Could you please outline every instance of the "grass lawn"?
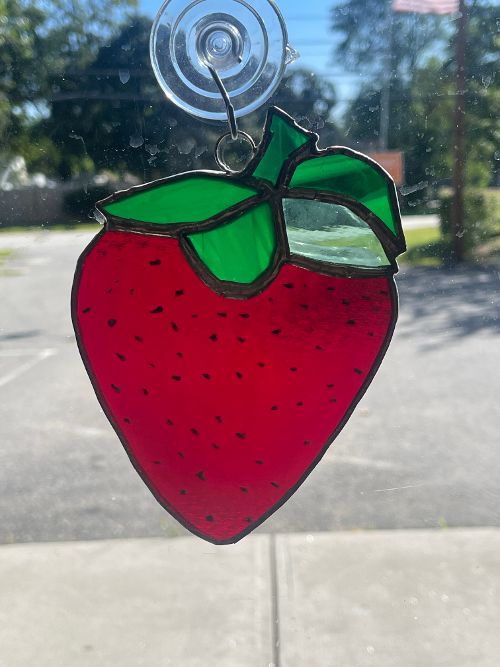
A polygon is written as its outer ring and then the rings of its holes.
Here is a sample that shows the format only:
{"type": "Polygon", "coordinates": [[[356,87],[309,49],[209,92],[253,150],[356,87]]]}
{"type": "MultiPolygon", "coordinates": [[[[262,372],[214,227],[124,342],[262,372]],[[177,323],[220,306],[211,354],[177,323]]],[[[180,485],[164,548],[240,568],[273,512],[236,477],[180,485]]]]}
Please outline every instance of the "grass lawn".
{"type": "Polygon", "coordinates": [[[0,249],[0,267],[4,261],[12,254],[12,251],[8,249],[0,249]]]}
{"type": "Polygon", "coordinates": [[[398,258],[399,263],[404,264],[427,266],[440,266],[443,262],[443,258],[449,254],[448,244],[441,239],[441,233],[439,227],[431,227],[427,228],[410,229],[405,232],[405,236],[407,245],[407,252],[398,258]]]}
{"type": "Polygon", "coordinates": [[[62,224],[38,226],[0,226],[0,233],[19,233],[47,231],[82,231],[97,232],[103,225],[91,223],[81,223],[79,224],[72,224],[64,225],[62,224]]]}
{"type": "Polygon", "coordinates": [[[10,272],[8,268],[5,267],[6,261],[13,253],[12,250],[8,249],[0,249],[0,276],[6,275],[10,272]]]}

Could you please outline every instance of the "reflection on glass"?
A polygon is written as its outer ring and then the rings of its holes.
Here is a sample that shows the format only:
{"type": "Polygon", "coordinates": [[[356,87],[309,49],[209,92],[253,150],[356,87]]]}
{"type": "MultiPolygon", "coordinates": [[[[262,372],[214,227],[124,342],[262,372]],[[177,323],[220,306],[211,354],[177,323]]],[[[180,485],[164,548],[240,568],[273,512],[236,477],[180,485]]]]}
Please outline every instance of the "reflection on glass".
{"type": "Polygon", "coordinates": [[[368,224],[344,206],[324,202],[299,199],[283,199],[283,206],[288,237],[291,253],[326,262],[364,267],[378,267],[390,265],[380,242],[368,224]]]}

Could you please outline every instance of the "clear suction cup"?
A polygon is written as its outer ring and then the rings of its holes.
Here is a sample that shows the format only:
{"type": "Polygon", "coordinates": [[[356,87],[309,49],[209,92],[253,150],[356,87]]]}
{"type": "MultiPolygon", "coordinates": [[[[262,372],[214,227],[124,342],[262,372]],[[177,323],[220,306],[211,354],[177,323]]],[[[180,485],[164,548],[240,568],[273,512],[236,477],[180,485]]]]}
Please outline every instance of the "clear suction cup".
{"type": "Polygon", "coordinates": [[[232,103],[236,117],[241,117],[256,110],[271,96],[278,86],[293,49],[289,47],[286,27],[280,11],[272,0],[165,0],[153,24],[150,43],[150,52],[153,69],[160,85],[169,99],[178,106],[194,116],[223,122],[227,117],[226,105],[209,67],[216,71],[232,103]]]}

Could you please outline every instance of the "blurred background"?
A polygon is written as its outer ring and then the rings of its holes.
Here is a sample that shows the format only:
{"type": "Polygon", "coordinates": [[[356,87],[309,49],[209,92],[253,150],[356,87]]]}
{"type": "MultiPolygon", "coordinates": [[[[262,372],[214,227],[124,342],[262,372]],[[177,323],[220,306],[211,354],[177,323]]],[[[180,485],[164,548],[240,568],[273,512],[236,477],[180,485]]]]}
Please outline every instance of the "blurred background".
{"type": "MultiPolygon", "coordinates": [[[[76,259],[100,228],[94,216],[94,202],[121,188],[194,168],[215,168],[214,142],[228,128],[191,118],[164,99],[149,62],[149,34],[160,0],[0,0],[0,667],[100,666],[337,667],[497,667],[500,587],[500,378],[500,154],[499,7],[491,0],[466,0],[459,13],[457,0],[280,0],[291,44],[302,56],[289,67],[272,101],[320,135],[320,146],[343,144],[375,156],[396,179],[409,251],[399,258],[400,320],[384,363],[358,408],[322,461],[292,498],[238,546],[214,548],[191,536],[159,506],[136,473],[99,406],[80,360],[70,318],[70,294],[76,259]]],[[[260,139],[265,108],[239,124],[260,139]]]]}
{"type": "MultiPolygon", "coordinates": [[[[152,0],[49,1],[30,3],[23,0],[2,0],[0,36],[0,227],[40,225],[49,226],[92,222],[93,202],[121,187],[193,168],[214,167],[213,147],[223,128],[192,120],[165,99],[153,75],[149,59],[148,41],[152,20],[160,5],[152,0]]],[[[289,0],[280,4],[290,32],[290,43],[302,56],[290,67],[272,102],[289,111],[299,122],[319,133],[322,145],[343,144],[375,155],[397,179],[403,215],[435,214],[427,226],[409,230],[406,262],[436,264],[454,258],[450,207],[453,179],[458,15],[394,11],[391,0],[318,0],[308,13],[300,2],[289,0]]],[[[465,182],[463,244],[468,258],[484,262],[498,255],[500,163],[499,133],[498,6],[486,0],[471,0],[467,5],[465,48],[464,132],[465,182]]],[[[259,140],[262,112],[244,120],[243,125],[259,140]]]]}

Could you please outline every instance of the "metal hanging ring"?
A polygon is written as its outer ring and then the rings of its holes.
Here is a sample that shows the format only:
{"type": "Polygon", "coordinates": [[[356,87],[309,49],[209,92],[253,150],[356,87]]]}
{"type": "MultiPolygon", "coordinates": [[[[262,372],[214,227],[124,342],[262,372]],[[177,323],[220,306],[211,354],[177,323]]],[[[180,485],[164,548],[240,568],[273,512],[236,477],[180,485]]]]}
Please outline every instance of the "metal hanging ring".
{"type": "Polygon", "coordinates": [[[218,165],[222,170],[232,174],[239,173],[240,170],[234,169],[226,162],[222,154],[223,146],[229,137],[234,141],[240,138],[247,142],[250,145],[253,156],[256,151],[256,144],[250,135],[240,130],[236,130],[236,137],[233,137],[232,132],[229,132],[220,137],[215,148],[215,159],[218,165]]]}

